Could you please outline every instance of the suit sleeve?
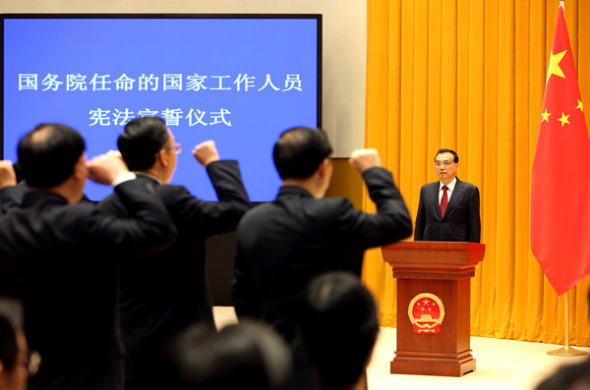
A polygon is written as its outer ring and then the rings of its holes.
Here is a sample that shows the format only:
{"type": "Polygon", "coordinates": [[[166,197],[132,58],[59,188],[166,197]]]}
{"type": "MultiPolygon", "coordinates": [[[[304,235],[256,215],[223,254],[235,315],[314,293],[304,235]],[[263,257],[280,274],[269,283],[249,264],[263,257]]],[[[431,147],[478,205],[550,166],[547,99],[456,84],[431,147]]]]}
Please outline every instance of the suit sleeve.
{"type": "Polygon", "coordinates": [[[252,207],[242,181],[237,161],[217,161],[207,165],[207,172],[218,196],[218,201],[205,201],[197,199],[184,189],[174,197],[174,202],[165,201],[178,223],[188,223],[192,229],[196,229],[203,236],[208,236],[234,230],[244,213],[252,207]]]}
{"type": "Polygon", "coordinates": [[[251,266],[246,263],[240,244],[238,243],[235,258],[234,278],[232,284],[232,290],[231,292],[233,304],[239,320],[246,317],[261,318],[262,313],[260,307],[261,298],[257,288],[251,266]]]}
{"type": "Polygon", "coordinates": [[[15,186],[10,186],[3,188],[0,192],[0,215],[4,214],[13,207],[18,205],[21,203],[24,193],[27,190],[22,186],[17,185],[15,186]]]}
{"type": "Polygon", "coordinates": [[[474,242],[479,243],[481,239],[481,232],[480,209],[480,200],[479,191],[477,187],[475,187],[470,196],[469,201],[468,224],[467,230],[468,232],[468,242],[474,242]]]}
{"type": "Polygon", "coordinates": [[[338,222],[342,235],[345,239],[343,244],[351,246],[353,250],[361,250],[393,243],[408,237],[412,232],[412,225],[411,218],[405,203],[394,183],[390,172],[382,168],[371,168],[363,174],[370,196],[377,208],[377,213],[373,214],[365,213],[355,210],[349,202],[343,203],[338,222]]]}
{"type": "Polygon", "coordinates": [[[424,241],[425,220],[426,216],[425,217],[424,188],[423,186],[420,193],[419,203],[415,225],[414,237],[414,241],[424,241]]]}
{"type": "Polygon", "coordinates": [[[118,252],[126,252],[141,249],[161,247],[163,249],[173,242],[177,234],[176,228],[161,200],[157,197],[154,189],[149,185],[138,180],[131,180],[115,186],[115,191],[128,213],[128,218],[120,218],[101,212],[98,207],[88,203],[80,203],[79,207],[92,209],[92,213],[87,220],[78,219],[78,225],[73,228],[86,232],[91,241],[103,246],[116,247],[118,252]]]}

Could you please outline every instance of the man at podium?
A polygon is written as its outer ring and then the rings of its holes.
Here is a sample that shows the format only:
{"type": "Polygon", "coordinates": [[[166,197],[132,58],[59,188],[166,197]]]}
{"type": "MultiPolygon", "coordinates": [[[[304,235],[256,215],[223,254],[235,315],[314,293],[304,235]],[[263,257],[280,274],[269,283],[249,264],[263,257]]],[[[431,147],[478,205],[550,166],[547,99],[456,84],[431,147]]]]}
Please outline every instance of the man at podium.
{"type": "Polygon", "coordinates": [[[415,226],[414,241],[454,241],[479,243],[481,234],[480,205],[479,191],[476,186],[458,179],[457,174],[459,158],[455,151],[448,149],[440,149],[435,156],[434,165],[440,181],[424,185],[421,190],[417,216],[415,226]]]}

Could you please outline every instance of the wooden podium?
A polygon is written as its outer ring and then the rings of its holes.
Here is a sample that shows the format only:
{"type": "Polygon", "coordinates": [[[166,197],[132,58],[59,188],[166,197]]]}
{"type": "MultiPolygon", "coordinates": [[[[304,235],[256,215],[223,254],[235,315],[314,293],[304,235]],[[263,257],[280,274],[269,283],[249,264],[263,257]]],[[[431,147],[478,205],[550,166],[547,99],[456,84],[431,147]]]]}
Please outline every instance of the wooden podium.
{"type": "Polygon", "coordinates": [[[383,258],[393,267],[393,277],[397,278],[397,347],[395,358],[391,361],[390,372],[401,374],[453,376],[461,376],[476,369],[475,360],[471,354],[470,343],[470,278],[474,276],[476,264],[483,260],[485,249],[485,244],[461,242],[417,242],[406,241],[382,247],[383,258]]]}

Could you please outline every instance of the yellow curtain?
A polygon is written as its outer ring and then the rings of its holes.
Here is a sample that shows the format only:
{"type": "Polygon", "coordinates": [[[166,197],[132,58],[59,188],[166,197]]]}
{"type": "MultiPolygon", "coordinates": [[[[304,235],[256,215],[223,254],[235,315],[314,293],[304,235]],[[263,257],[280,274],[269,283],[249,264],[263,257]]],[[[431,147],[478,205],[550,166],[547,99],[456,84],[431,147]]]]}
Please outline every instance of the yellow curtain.
{"type": "MultiPolygon", "coordinates": [[[[552,43],[559,1],[550,0],[368,0],[368,53],[366,107],[366,146],[379,149],[384,164],[392,171],[414,219],[416,215],[421,185],[437,180],[432,163],[435,152],[442,147],[455,149],[460,157],[458,177],[479,187],[481,195],[482,241],[486,246],[486,255],[471,281],[471,335],[561,344],[565,343],[565,316],[564,295],[558,297],[544,276],[530,249],[529,224],[530,176],[533,161],[542,105],[547,65],[552,43]]],[[[581,0],[565,0],[566,21],[577,67],[582,99],[590,106],[590,2],[581,0]]],[[[396,326],[396,283],[389,265],[383,260],[379,249],[367,251],[362,278],[378,300],[381,325],[396,326]]],[[[588,310],[588,292],[590,281],[588,276],[569,292],[569,341],[571,345],[590,346],[590,322],[588,310]]],[[[375,211],[365,191],[363,198],[364,210],[375,211]]]]}

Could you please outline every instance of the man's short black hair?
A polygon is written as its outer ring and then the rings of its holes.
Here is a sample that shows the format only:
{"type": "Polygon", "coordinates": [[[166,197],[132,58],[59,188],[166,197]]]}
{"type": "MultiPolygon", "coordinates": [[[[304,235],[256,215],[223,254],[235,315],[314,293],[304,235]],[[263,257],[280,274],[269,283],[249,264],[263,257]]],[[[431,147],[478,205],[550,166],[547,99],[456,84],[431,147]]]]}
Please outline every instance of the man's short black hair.
{"type": "Polygon", "coordinates": [[[4,297],[0,297],[0,361],[7,370],[11,370],[16,364],[18,356],[19,350],[17,339],[17,329],[22,329],[23,325],[23,312],[21,303],[15,299],[4,297]]]}
{"type": "Polygon", "coordinates": [[[453,162],[457,163],[459,162],[459,158],[457,154],[454,150],[444,148],[438,150],[434,158],[435,163],[436,161],[436,157],[438,154],[445,153],[451,153],[453,156],[454,160],[453,162]]]}
{"type": "Polygon", "coordinates": [[[301,311],[300,324],[301,332],[312,362],[317,371],[323,389],[333,389],[356,383],[364,373],[373,349],[379,329],[376,306],[373,296],[361,282],[359,278],[351,273],[342,271],[336,271],[323,274],[312,279],[305,291],[301,311]]]}
{"type": "Polygon", "coordinates": [[[580,390],[590,388],[590,359],[587,358],[582,361],[574,364],[566,363],[559,366],[555,369],[553,373],[543,379],[535,388],[535,390],[580,390]]]}
{"type": "Polygon", "coordinates": [[[84,139],[78,131],[64,124],[56,123],[41,123],[20,139],[17,149],[18,159],[23,177],[30,187],[49,188],[60,184],[67,180],[73,173],[75,165],[86,149],[84,139]]]}
{"type": "Polygon", "coordinates": [[[171,390],[198,390],[233,389],[245,386],[256,390],[285,390],[290,387],[292,372],[292,356],[287,344],[269,325],[257,320],[242,320],[237,324],[230,324],[218,331],[207,324],[197,323],[187,328],[167,345],[162,355],[162,359],[157,371],[154,385],[171,390]]]}
{"type": "Polygon", "coordinates": [[[275,166],[281,179],[304,179],[313,175],[317,170],[322,161],[331,155],[333,150],[326,134],[322,129],[313,129],[306,127],[296,127],[284,131],[280,136],[273,149],[273,157],[275,166]]]}
{"type": "Polygon", "coordinates": [[[170,137],[164,120],[157,117],[140,117],[132,120],[126,124],[124,131],[118,138],[118,148],[130,171],[140,171],[148,169],[152,167],[156,161],[156,157],[160,151],[165,148],[170,140],[170,137]]]}

